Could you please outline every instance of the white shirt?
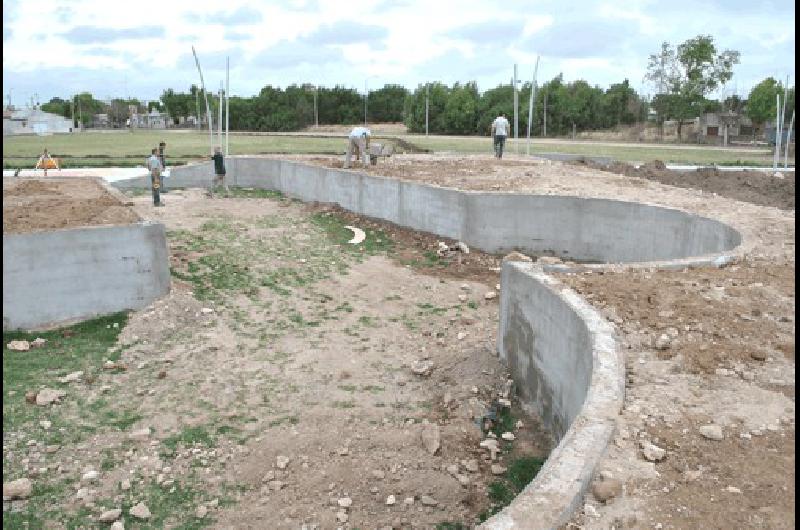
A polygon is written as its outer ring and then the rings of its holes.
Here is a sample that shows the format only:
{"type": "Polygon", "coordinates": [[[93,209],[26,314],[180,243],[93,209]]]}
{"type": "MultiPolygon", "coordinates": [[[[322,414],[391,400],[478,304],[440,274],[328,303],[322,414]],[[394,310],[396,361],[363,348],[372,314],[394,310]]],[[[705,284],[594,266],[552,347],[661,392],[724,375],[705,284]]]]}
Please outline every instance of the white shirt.
{"type": "Polygon", "coordinates": [[[492,122],[492,127],[495,131],[495,135],[507,136],[510,125],[508,121],[505,117],[499,116],[492,122]]]}
{"type": "Polygon", "coordinates": [[[349,135],[349,138],[359,138],[364,135],[369,136],[371,135],[369,128],[359,126],[352,129],[349,135]]]}

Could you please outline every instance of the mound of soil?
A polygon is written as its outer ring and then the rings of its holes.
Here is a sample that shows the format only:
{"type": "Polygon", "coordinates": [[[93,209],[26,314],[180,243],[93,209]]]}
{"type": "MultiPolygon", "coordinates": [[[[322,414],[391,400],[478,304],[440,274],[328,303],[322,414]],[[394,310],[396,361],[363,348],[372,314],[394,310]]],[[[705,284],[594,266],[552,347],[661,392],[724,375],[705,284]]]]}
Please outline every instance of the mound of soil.
{"type": "Polygon", "coordinates": [[[643,165],[637,168],[631,165],[619,162],[615,162],[608,165],[600,164],[584,159],[572,163],[579,165],[632,177],[636,177],[659,182],[663,184],[679,187],[697,189],[730,198],[759,205],[775,207],[786,210],[795,208],[795,174],[788,173],[781,177],[777,177],[770,173],[755,171],[721,171],[716,168],[700,168],[695,171],[675,171],[667,169],[663,162],[657,160],[643,165]]]}

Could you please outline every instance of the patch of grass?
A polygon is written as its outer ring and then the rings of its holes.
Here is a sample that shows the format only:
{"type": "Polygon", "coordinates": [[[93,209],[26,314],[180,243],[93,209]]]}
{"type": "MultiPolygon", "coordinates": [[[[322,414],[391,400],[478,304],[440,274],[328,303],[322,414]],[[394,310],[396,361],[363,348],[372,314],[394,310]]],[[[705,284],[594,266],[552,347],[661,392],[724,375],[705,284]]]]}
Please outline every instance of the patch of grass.
{"type": "Polygon", "coordinates": [[[338,385],[338,389],[348,392],[354,392],[359,388],[355,385],[338,385]]]}
{"type": "Polygon", "coordinates": [[[295,425],[299,423],[299,418],[294,415],[285,415],[287,416],[282,416],[270,421],[268,425],[270,427],[276,427],[284,424],[295,425]]]}
{"type": "Polygon", "coordinates": [[[479,515],[479,521],[483,522],[510,504],[513,500],[537,475],[544,463],[544,459],[528,456],[523,456],[510,461],[503,477],[490,483],[488,487],[488,496],[492,503],[491,507],[479,515]]]}
{"type": "Polygon", "coordinates": [[[231,186],[227,189],[221,188],[217,194],[218,197],[223,198],[245,198],[268,199],[280,199],[284,198],[283,193],[275,190],[249,188],[245,187],[231,186]]]}
{"type": "Polygon", "coordinates": [[[162,440],[165,450],[164,454],[167,456],[174,456],[179,445],[186,447],[201,445],[207,447],[214,447],[216,442],[216,437],[210,426],[201,425],[197,426],[186,427],[180,432],[162,440]]]}
{"type": "Polygon", "coordinates": [[[448,308],[441,307],[437,307],[429,303],[418,303],[416,306],[422,310],[418,312],[418,315],[439,315],[443,314],[447,312],[448,308]]]}
{"type": "Polygon", "coordinates": [[[468,527],[461,523],[442,522],[436,525],[435,530],[467,530],[468,527]]]}
{"type": "Polygon", "coordinates": [[[467,302],[467,306],[470,308],[474,310],[476,310],[478,309],[478,305],[476,301],[472,300],[470,300],[467,302]]]}
{"type": "Polygon", "coordinates": [[[349,401],[333,401],[331,405],[333,408],[346,409],[354,408],[355,406],[355,402],[351,400],[347,400],[349,401]]]}
{"type": "Polygon", "coordinates": [[[194,515],[196,506],[208,500],[208,494],[205,489],[194,484],[194,477],[189,477],[184,483],[178,482],[168,488],[163,487],[149,481],[143,486],[134,481],[134,487],[126,494],[121,506],[125,514],[135,503],[142,502],[147,505],[152,515],[147,521],[137,523],[136,528],[144,530],[151,530],[166,528],[179,528],[187,530],[194,530],[204,528],[213,524],[213,517],[210,515],[203,519],[197,519],[194,515]]]}
{"type": "Polygon", "coordinates": [[[384,231],[379,229],[365,229],[365,240],[357,245],[347,243],[353,236],[353,232],[345,227],[350,224],[340,216],[330,212],[323,212],[312,215],[311,219],[312,223],[321,228],[328,237],[330,241],[353,253],[372,255],[390,252],[394,247],[394,243],[384,231]]]}
{"type": "Polygon", "coordinates": [[[378,327],[376,321],[379,320],[377,317],[372,317],[364,315],[364,316],[359,317],[358,322],[362,325],[366,327],[378,327]]]}

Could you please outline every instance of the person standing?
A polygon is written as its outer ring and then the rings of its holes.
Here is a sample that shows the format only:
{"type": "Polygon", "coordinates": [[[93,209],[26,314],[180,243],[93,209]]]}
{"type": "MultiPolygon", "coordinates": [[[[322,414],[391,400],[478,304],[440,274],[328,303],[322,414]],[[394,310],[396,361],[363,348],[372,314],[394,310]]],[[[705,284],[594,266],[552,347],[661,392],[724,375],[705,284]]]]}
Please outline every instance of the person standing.
{"type": "Polygon", "coordinates": [[[371,133],[368,128],[361,126],[357,126],[350,131],[348,138],[348,143],[344,168],[349,168],[354,151],[360,155],[363,165],[366,166],[369,164],[369,155],[368,151],[371,133]]]}
{"type": "Polygon", "coordinates": [[[226,170],[224,164],[224,158],[220,147],[215,147],[214,154],[211,158],[214,162],[215,178],[211,189],[217,189],[224,186],[226,190],[228,189],[225,183],[226,170]]]}
{"type": "Polygon", "coordinates": [[[152,148],[151,155],[147,160],[146,166],[150,172],[153,197],[153,203],[155,207],[164,206],[160,199],[161,176],[162,168],[161,162],[158,156],[158,148],[152,148]]]}
{"type": "Polygon", "coordinates": [[[34,169],[42,168],[44,171],[44,176],[47,176],[47,170],[54,168],[60,170],[57,160],[52,158],[49,153],[47,149],[45,148],[42,155],[41,155],[36,164],[34,169]]]}
{"type": "Polygon", "coordinates": [[[167,193],[166,180],[166,173],[165,150],[166,144],[163,140],[159,143],[158,150],[158,156],[160,160],[162,169],[162,173],[160,193],[167,193]]]}
{"type": "Polygon", "coordinates": [[[501,112],[497,118],[492,122],[491,129],[491,133],[493,137],[493,143],[496,158],[502,158],[503,151],[510,127],[509,123],[505,116],[505,112],[501,112]]]}

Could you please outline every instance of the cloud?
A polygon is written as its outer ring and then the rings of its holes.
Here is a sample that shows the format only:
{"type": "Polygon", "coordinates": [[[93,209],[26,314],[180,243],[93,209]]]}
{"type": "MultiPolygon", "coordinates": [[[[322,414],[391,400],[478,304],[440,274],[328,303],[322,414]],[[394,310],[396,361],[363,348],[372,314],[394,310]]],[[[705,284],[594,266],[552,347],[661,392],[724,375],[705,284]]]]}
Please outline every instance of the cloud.
{"type": "MultiPolygon", "coordinates": [[[[521,42],[521,47],[532,50],[547,57],[574,59],[578,58],[611,57],[626,52],[630,45],[642,36],[637,27],[628,22],[606,19],[591,19],[587,18],[567,20],[557,18],[553,24],[535,33],[521,42]]],[[[645,47],[640,50],[644,57],[649,48],[645,47]]],[[[651,45],[654,49],[658,46],[658,42],[654,41],[651,45]]]]}
{"type": "Polygon", "coordinates": [[[355,44],[365,42],[383,41],[388,34],[388,30],[383,27],[375,25],[369,25],[348,21],[342,21],[331,24],[323,25],[309,35],[306,40],[311,44],[322,45],[340,45],[355,44]]]}
{"type": "Polygon", "coordinates": [[[340,51],[324,46],[317,46],[307,41],[302,40],[290,41],[284,40],[256,55],[251,62],[253,66],[278,69],[289,68],[304,64],[324,65],[342,60],[343,56],[340,51]]]}
{"type": "Polygon", "coordinates": [[[226,30],[224,34],[224,39],[228,41],[243,41],[248,40],[252,37],[248,34],[234,31],[230,30],[226,30]]]}
{"type": "Polygon", "coordinates": [[[13,33],[11,28],[11,24],[14,18],[14,6],[14,2],[3,0],[2,6],[3,12],[3,41],[9,40],[12,37],[13,33]]]}
{"type": "Polygon", "coordinates": [[[510,42],[517,39],[522,33],[525,23],[522,19],[517,19],[513,20],[496,20],[470,24],[458,27],[448,32],[448,36],[458,39],[470,41],[477,45],[510,42]]]}
{"type": "Polygon", "coordinates": [[[161,26],[155,26],[136,28],[125,28],[121,29],[93,26],[76,26],[72,29],[60,35],[73,44],[84,44],[105,43],[113,41],[122,40],[161,38],[165,37],[165,29],[161,26]]]}
{"type": "Polygon", "coordinates": [[[229,13],[224,11],[201,15],[196,13],[191,13],[186,16],[189,21],[210,24],[219,24],[229,26],[255,24],[261,22],[262,18],[261,12],[253,8],[243,6],[236,10],[229,13]]]}

